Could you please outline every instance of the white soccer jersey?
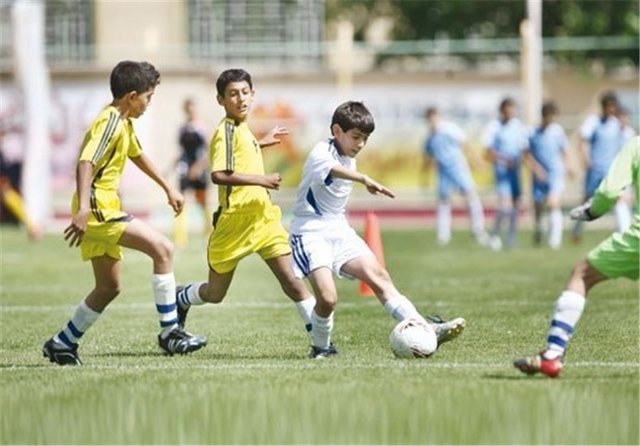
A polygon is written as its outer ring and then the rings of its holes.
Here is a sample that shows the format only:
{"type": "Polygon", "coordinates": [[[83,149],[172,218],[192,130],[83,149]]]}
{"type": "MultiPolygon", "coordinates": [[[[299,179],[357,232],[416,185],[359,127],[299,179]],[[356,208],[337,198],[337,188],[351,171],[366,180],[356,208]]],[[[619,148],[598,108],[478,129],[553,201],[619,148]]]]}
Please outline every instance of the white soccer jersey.
{"type": "Polygon", "coordinates": [[[308,156],[303,169],[303,176],[297,191],[297,198],[293,209],[294,217],[291,230],[295,232],[319,227],[320,226],[311,222],[321,220],[334,220],[338,218],[344,218],[345,211],[348,199],[353,186],[352,181],[332,177],[330,173],[331,169],[339,165],[351,170],[356,170],[356,160],[340,154],[333,139],[317,143],[308,156]]]}

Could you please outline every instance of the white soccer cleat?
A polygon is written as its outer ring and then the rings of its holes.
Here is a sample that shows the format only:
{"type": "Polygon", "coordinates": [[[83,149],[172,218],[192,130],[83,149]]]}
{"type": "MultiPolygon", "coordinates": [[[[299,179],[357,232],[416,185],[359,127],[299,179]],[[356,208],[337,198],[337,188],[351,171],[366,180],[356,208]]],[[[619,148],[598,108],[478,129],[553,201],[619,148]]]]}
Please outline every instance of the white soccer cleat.
{"type": "Polygon", "coordinates": [[[463,332],[466,325],[466,320],[461,317],[455,318],[449,321],[446,321],[439,316],[435,315],[431,315],[425,317],[434,329],[438,342],[438,346],[444,343],[452,340],[458,337],[463,332]]]}

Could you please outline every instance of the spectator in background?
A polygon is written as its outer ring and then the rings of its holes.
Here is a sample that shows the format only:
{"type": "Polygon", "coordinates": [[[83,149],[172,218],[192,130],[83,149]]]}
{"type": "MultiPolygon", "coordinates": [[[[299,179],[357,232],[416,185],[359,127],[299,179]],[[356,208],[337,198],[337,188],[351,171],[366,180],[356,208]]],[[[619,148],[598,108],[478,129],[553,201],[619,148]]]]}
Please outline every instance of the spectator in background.
{"type": "Polygon", "coordinates": [[[488,245],[495,250],[500,250],[504,244],[509,248],[513,247],[516,241],[518,209],[521,195],[520,180],[520,168],[522,153],[527,147],[528,141],[527,132],[524,126],[516,116],[517,109],[515,101],[511,98],[506,98],[501,101],[499,108],[500,117],[489,124],[485,130],[483,140],[489,158],[494,166],[494,175],[498,202],[495,223],[488,245]],[[507,236],[503,239],[501,232],[503,221],[508,218],[509,224],[507,236]]]}
{"type": "Polygon", "coordinates": [[[439,244],[446,245],[451,240],[451,209],[450,198],[452,189],[456,189],[462,193],[467,201],[471,223],[471,231],[478,243],[485,245],[488,241],[488,236],[485,231],[483,207],[476,191],[476,186],[471,175],[469,167],[462,148],[465,142],[465,135],[461,128],[452,122],[442,121],[438,110],[434,107],[429,107],[426,111],[426,117],[429,128],[429,135],[424,148],[424,169],[429,171],[435,159],[438,173],[437,240],[439,244]]]}

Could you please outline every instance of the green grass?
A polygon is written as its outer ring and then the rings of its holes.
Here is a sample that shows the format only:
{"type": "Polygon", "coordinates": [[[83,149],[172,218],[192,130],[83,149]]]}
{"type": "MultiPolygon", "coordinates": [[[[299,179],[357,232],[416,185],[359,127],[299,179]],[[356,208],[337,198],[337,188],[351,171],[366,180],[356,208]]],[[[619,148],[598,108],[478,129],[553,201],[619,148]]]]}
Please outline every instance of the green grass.
{"type": "MultiPolygon", "coordinates": [[[[511,367],[512,359],[542,348],[553,305],[574,263],[607,234],[590,231],[582,247],[568,246],[557,252],[529,247],[529,233],[522,234],[519,250],[494,254],[473,245],[465,233],[455,233],[453,243],[445,248],[436,247],[432,231],[387,231],[383,235],[387,266],[397,285],[423,312],[466,317],[469,323],[463,335],[427,360],[395,360],[387,344],[393,321],[375,300],[358,296],[356,282],[338,281],[339,301],[334,339],[342,355],[322,362],[306,359],[309,344],[295,309],[282,294],[266,266],[255,255],[242,262],[224,304],[197,308],[190,313],[189,330],[210,337],[207,348],[187,357],[164,357],[156,346],[157,323],[150,291],[150,261],[142,255],[128,250],[123,265],[122,294],[84,338],[80,351],[85,365],[79,368],[59,368],[41,358],[41,344],[62,326],[93,283],[90,265],[79,260],[79,252],[66,248],[61,237],[48,236],[39,244],[28,244],[23,232],[1,229],[0,443],[21,444],[248,444],[639,444],[639,319],[638,284],[620,279],[594,288],[567,357],[567,365],[560,379],[524,376],[511,367]]],[[[207,271],[203,239],[194,238],[186,249],[177,253],[176,272],[179,283],[203,280],[207,271]]]]}

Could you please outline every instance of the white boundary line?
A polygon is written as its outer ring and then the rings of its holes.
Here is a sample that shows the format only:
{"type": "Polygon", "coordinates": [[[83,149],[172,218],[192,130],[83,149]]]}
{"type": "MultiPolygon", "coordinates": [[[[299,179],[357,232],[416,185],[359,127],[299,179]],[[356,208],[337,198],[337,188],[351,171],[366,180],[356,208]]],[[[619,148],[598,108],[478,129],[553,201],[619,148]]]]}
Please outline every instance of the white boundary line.
{"type": "MultiPolygon", "coordinates": [[[[200,364],[186,363],[181,366],[172,364],[162,365],[85,365],[80,368],[61,368],[52,364],[48,368],[44,362],[42,367],[38,367],[23,365],[0,368],[0,372],[9,373],[14,371],[71,370],[120,370],[124,371],[155,370],[241,370],[295,370],[318,369],[342,370],[349,369],[397,369],[401,368],[414,369],[509,369],[513,368],[508,362],[504,363],[465,363],[447,362],[443,363],[427,361],[409,360],[387,361],[376,364],[367,364],[347,363],[341,362],[337,358],[324,361],[310,361],[303,363],[290,363],[270,362],[247,364],[237,363],[239,364],[219,363],[200,364]]],[[[634,362],[583,361],[581,362],[569,363],[568,367],[575,367],[580,368],[593,367],[621,369],[640,369],[640,363],[634,362]]]]}

